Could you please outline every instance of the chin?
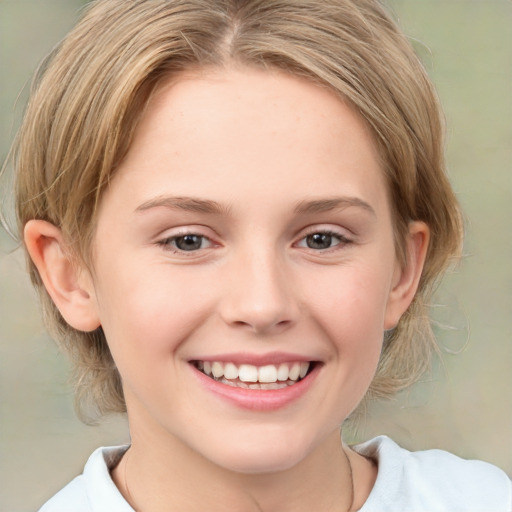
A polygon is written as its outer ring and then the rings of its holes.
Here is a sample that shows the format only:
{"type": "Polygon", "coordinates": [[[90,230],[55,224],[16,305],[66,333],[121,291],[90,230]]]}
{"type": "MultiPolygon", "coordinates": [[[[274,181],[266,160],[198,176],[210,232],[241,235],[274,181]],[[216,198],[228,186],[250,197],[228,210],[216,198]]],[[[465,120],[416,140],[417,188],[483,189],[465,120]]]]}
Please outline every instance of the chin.
{"type": "Polygon", "coordinates": [[[266,449],[258,453],[241,455],[239,452],[236,456],[223,458],[218,461],[224,469],[237,473],[249,475],[264,474],[274,473],[289,470],[298,464],[302,459],[302,457],[292,456],[288,453],[281,456],[271,453],[266,453],[266,449]]]}
{"type": "Polygon", "coordinates": [[[260,436],[256,439],[232,442],[221,451],[219,445],[209,458],[213,463],[230,471],[245,474],[265,474],[289,470],[305,459],[312,449],[311,445],[289,435],[280,437],[281,438],[260,436]]]}

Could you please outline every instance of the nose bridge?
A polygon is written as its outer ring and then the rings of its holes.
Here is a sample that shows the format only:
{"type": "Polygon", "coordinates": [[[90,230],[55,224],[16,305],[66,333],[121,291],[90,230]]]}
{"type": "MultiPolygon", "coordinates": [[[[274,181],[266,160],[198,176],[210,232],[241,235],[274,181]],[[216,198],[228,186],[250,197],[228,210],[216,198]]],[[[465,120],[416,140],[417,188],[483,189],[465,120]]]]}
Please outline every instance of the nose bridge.
{"type": "Polygon", "coordinates": [[[225,292],[222,310],[223,320],[232,325],[243,326],[256,332],[262,332],[283,328],[292,324],[297,318],[298,308],[292,292],[292,283],[290,279],[290,271],[283,256],[269,244],[261,244],[256,247],[249,243],[234,256],[236,263],[232,266],[233,270],[230,274],[229,284],[225,292]]]}

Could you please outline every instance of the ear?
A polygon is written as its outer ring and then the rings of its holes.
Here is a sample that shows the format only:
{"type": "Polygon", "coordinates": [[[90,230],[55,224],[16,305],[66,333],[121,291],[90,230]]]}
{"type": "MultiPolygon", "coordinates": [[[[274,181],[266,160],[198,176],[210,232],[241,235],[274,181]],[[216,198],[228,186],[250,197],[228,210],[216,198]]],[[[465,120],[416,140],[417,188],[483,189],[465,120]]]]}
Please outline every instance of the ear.
{"type": "Polygon", "coordinates": [[[48,293],[66,321],[72,327],[81,331],[92,331],[100,326],[96,305],[93,284],[89,272],[79,266],[72,260],[63,238],[61,230],[49,222],[38,220],[29,220],[24,229],[24,239],[27,250],[38,271],[48,293]]]}
{"type": "Polygon", "coordinates": [[[430,231],[427,225],[422,222],[417,221],[409,223],[409,230],[406,241],[406,262],[404,267],[398,262],[393,277],[392,288],[389,295],[386,311],[384,329],[387,330],[394,328],[411,303],[416,293],[420,280],[427,252],[430,231]]]}

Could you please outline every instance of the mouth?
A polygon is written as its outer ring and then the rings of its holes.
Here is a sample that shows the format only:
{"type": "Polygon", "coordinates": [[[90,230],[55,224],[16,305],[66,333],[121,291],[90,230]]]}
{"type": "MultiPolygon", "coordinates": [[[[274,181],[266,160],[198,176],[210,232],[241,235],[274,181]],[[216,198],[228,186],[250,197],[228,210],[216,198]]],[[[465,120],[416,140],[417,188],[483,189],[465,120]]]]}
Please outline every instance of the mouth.
{"type": "Polygon", "coordinates": [[[202,373],[213,380],[231,387],[246,389],[263,390],[275,390],[287,388],[296,384],[308,376],[315,366],[315,362],[288,362],[275,365],[271,364],[259,366],[248,364],[236,364],[231,362],[209,361],[191,361],[191,364],[202,373]]]}

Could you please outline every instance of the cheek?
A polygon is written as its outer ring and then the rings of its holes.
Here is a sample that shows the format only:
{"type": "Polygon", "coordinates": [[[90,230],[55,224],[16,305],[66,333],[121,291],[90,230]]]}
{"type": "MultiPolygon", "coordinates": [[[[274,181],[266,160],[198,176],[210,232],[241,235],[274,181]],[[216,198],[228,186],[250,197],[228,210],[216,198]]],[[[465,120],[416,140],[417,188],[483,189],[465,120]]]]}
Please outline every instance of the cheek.
{"type": "Polygon", "coordinates": [[[322,319],[325,325],[342,339],[352,340],[356,337],[361,345],[371,341],[375,334],[380,338],[384,330],[384,321],[390,286],[390,279],[391,273],[382,272],[378,265],[365,265],[357,268],[349,267],[340,268],[325,277],[323,285],[316,280],[315,287],[311,287],[309,293],[315,296],[313,303],[316,310],[316,316],[322,319]]]}
{"type": "Polygon", "coordinates": [[[331,276],[327,293],[315,293],[314,309],[313,316],[334,349],[332,356],[336,361],[341,382],[353,391],[353,395],[362,397],[373,377],[379,360],[383,342],[384,322],[389,289],[389,276],[377,266],[370,266],[340,269],[331,276]]]}
{"type": "Polygon", "coordinates": [[[114,358],[121,369],[125,363],[145,359],[158,358],[174,352],[208,313],[213,299],[196,285],[202,280],[191,281],[181,272],[171,272],[170,268],[164,266],[144,265],[138,264],[127,265],[120,262],[115,266],[110,264],[97,280],[102,283],[98,299],[101,322],[114,358]]]}

